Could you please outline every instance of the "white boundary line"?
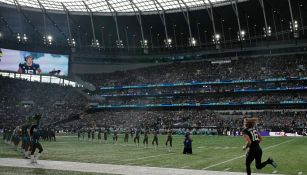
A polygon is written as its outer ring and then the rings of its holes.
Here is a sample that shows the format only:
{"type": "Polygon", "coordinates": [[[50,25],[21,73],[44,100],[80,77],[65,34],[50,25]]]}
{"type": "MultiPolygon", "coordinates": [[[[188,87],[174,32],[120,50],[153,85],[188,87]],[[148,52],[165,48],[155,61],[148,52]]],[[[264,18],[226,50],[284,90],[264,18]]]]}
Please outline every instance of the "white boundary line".
{"type": "MultiPolygon", "coordinates": [[[[194,175],[244,175],[247,173],[241,172],[230,172],[212,171],[206,170],[184,169],[172,168],[152,167],[125,165],[100,164],[94,163],[69,162],[65,161],[59,161],[39,160],[39,164],[30,164],[29,160],[22,159],[8,158],[0,158],[0,166],[12,167],[17,168],[15,167],[26,168],[36,168],[53,170],[68,171],[86,172],[99,173],[115,174],[130,175],[142,174],[143,175],[185,175],[189,174],[194,175]]],[[[268,174],[260,174],[254,173],[254,175],[270,175],[268,174]]],[[[164,165],[166,167],[169,165],[164,165]]],[[[1,168],[0,171],[1,174],[1,168]]]]}
{"type": "MultiPolygon", "coordinates": [[[[234,160],[239,159],[245,156],[245,153],[244,155],[238,156],[228,160],[218,163],[208,166],[202,169],[205,170],[206,170],[210,168],[218,166],[225,163],[230,162],[234,160]]],[[[263,150],[267,150],[278,146],[282,144],[284,144],[292,141],[295,139],[290,139],[292,140],[288,140],[275,145],[270,146],[263,149],[263,150]]]]}

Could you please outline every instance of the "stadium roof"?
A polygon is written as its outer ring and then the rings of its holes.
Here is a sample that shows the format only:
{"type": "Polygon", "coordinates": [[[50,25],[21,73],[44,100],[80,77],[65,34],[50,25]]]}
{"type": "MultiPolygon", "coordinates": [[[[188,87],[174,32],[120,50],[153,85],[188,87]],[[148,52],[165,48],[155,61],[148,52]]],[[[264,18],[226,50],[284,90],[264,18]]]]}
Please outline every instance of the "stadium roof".
{"type": "MultiPolygon", "coordinates": [[[[20,7],[25,8],[29,10],[41,10],[41,8],[58,13],[64,12],[64,7],[68,9],[68,11],[75,13],[85,14],[88,12],[87,7],[95,14],[108,15],[115,12],[120,15],[134,15],[134,12],[140,12],[143,14],[157,14],[164,9],[166,13],[178,12],[182,9],[197,10],[206,8],[211,5],[216,6],[220,6],[228,4],[234,0],[82,0],[19,0],[0,0],[0,5],[13,7],[16,5],[20,5],[20,7]]],[[[239,0],[239,2],[245,1],[247,0],[239,0]]]]}

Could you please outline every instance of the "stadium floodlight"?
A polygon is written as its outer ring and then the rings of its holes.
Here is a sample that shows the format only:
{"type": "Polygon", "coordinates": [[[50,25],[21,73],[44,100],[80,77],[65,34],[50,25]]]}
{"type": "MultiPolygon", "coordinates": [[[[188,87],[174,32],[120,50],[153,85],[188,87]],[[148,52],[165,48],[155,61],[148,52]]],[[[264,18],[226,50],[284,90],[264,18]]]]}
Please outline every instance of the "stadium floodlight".
{"type": "Polygon", "coordinates": [[[48,35],[47,38],[48,40],[52,41],[53,37],[50,35],[48,35]]]}
{"type": "Polygon", "coordinates": [[[96,39],[97,40],[92,39],[92,41],[91,46],[95,48],[99,48],[100,44],[98,40],[96,39]]]}
{"type": "Polygon", "coordinates": [[[290,32],[293,32],[298,31],[298,24],[297,20],[294,20],[294,22],[293,26],[291,21],[289,22],[290,26],[290,32]]]}
{"type": "Polygon", "coordinates": [[[298,31],[298,24],[297,20],[294,20],[294,31],[298,31]]]}
{"type": "Polygon", "coordinates": [[[16,36],[17,40],[18,43],[21,42],[21,37],[20,33],[17,33],[17,38],[16,36]]]}
{"type": "Polygon", "coordinates": [[[216,33],[216,34],[212,36],[212,41],[215,45],[216,49],[220,49],[220,45],[221,35],[216,33]]]}
{"type": "Polygon", "coordinates": [[[142,49],[143,48],[148,48],[148,42],[145,38],[144,43],[142,40],[140,41],[142,49]]]}
{"type": "Polygon", "coordinates": [[[197,43],[194,37],[190,37],[192,38],[189,38],[189,46],[193,47],[196,46],[197,43]]]}
{"type": "Polygon", "coordinates": [[[23,34],[23,38],[22,38],[24,43],[26,43],[28,40],[28,38],[26,34],[23,34]]]}
{"type": "Polygon", "coordinates": [[[69,37],[67,40],[69,46],[71,47],[75,47],[76,45],[75,39],[73,37],[70,41],[69,37]]]}
{"type": "Polygon", "coordinates": [[[122,40],[116,40],[116,44],[117,48],[124,48],[124,46],[122,40]]]}
{"type": "Polygon", "coordinates": [[[16,39],[17,39],[17,43],[24,44],[26,44],[28,42],[28,38],[26,34],[18,33],[17,32],[16,39]]]}
{"type": "Polygon", "coordinates": [[[46,39],[47,37],[47,45],[52,45],[53,41],[53,37],[51,35],[47,35],[46,39]]]}
{"type": "Polygon", "coordinates": [[[263,36],[266,37],[270,37],[272,33],[271,28],[269,25],[267,29],[264,27],[263,28],[263,36]]]}
{"type": "Polygon", "coordinates": [[[295,23],[292,24],[291,20],[290,23],[290,32],[293,32],[294,38],[298,38],[299,36],[299,30],[298,32],[299,28],[298,21],[296,20],[292,21],[295,23]]]}
{"type": "Polygon", "coordinates": [[[3,35],[1,31],[0,32],[0,40],[3,36],[3,35]]]}
{"type": "Polygon", "coordinates": [[[220,44],[221,35],[220,34],[217,34],[213,35],[213,40],[212,38],[213,43],[217,45],[218,44],[220,44]]]}
{"type": "Polygon", "coordinates": [[[242,31],[238,32],[238,41],[242,41],[240,40],[244,41],[245,40],[246,32],[244,30],[240,30],[242,31]]]}
{"type": "Polygon", "coordinates": [[[170,38],[168,38],[164,40],[165,45],[167,48],[171,48],[172,46],[172,39],[170,38]]]}
{"type": "Polygon", "coordinates": [[[267,36],[270,37],[272,33],[271,27],[269,25],[267,31],[267,36]]]}
{"type": "Polygon", "coordinates": [[[75,39],[73,37],[72,39],[72,46],[75,47],[76,45],[75,39]]]}
{"type": "Polygon", "coordinates": [[[46,35],[48,36],[43,36],[43,41],[44,45],[48,45],[46,46],[51,45],[53,44],[53,37],[50,35],[46,35]]]}

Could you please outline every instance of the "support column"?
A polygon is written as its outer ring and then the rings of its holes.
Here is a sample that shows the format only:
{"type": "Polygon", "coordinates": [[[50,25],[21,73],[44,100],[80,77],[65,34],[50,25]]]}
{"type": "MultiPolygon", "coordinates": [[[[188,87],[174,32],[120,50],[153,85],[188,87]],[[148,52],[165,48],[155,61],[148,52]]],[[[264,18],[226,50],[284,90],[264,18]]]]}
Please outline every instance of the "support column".
{"type": "Polygon", "coordinates": [[[261,6],[263,14],[265,26],[265,35],[268,36],[268,28],[266,16],[266,13],[263,0],[259,0],[259,2],[261,6]]]}
{"type": "Polygon", "coordinates": [[[86,1],[82,1],[86,8],[89,14],[91,23],[92,34],[93,36],[93,40],[92,45],[94,41],[94,45],[95,47],[99,45],[97,41],[98,41],[96,38],[94,25],[93,21],[92,12],[91,10],[85,2],[86,1]]]}
{"type": "Polygon", "coordinates": [[[248,15],[245,15],[246,19],[247,26],[247,30],[249,38],[250,43],[251,45],[251,38],[249,24],[249,19],[248,21],[249,17],[248,15]]]}
{"type": "MultiPolygon", "coordinates": [[[[216,45],[216,48],[219,49],[219,45],[221,43],[217,40],[221,39],[217,36],[219,36],[216,31],[215,22],[213,10],[213,5],[210,0],[209,0],[210,6],[211,7],[208,7],[205,1],[206,0],[203,0],[204,6],[206,7],[206,11],[207,11],[209,18],[210,16],[210,21],[211,21],[214,34],[213,35],[213,40],[216,45]]],[[[224,35],[223,37],[225,37],[224,35]]]]}
{"type": "Polygon", "coordinates": [[[169,46],[168,42],[170,38],[168,36],[167,26],[165,18],[165,11],[163,7],[157,0],[153,0],[154,4],[156,8],[160,18],[162,22],[164,27],[165,37],[166,37],[165,39],[166,43],[166,47],[170,47],[169,46]],[[159,9],[158,6],[159,4],[159,6],[162,10],[162,13],[159,9]]]}
{"type": "Polygon", "coordinates": [[[177,0],[178,3],[180,7],[180,9],[183,14],[185,20],[187,24],[189,33],[189,38],[190,46],[192,46],[192,42],[193,36],[192,38],[191,28],[189,16],[189,9],[188,7],[183,0],[180,1],[184,4],[186,10],[184,11],[182,6],[180,2],[178,1],[180,0],[177,0]]]}
{"type": "Polygon", "coordinates": [[[278,41],[279,38],[278,37],[276,24],[275,17],[275,13],[276,11],[272,9],[272,13],[273,21],[274,26],[275,36],[278,41]]]}
{"type": "Polygon", "coordinates": [[[141,11],[138,7],[133,1],[134,0],[129,0],[133,9],[135,15],[138,21],[140,28],[142,40],[141,44],[143,48],[147,48],[148,44],[147,46],[147,41],[145,41],[143,29],[142,20],[141,15],[142,15],[141,11]],[[136,7],[138,11],[138,14],[135,9],[136,7]]]}
{"type": "Polygon", "coordinates": [[[23,11],[22,8],[19,3],[18,0],[14,0],[15,5],[18,11],[25,19],[28,24],[32,27],[35,32],[35,34],[39,35],[39,37],[42,37],[42,35],[38,30],[36,27],[31,21],[28,17],[23,11]]]}
{"type": "Polygon", "coordinates": [[[298,29],[299,31],[299,26],[298,27],[295,25],[299,25],[297,24],[294,23],[298,21],[294,21],[294,19],[292,9],[291,0],[288,0],[289,5],[289,9],[291,18],[291,22],[292,30],[294,38],[298,38],[299,37],[299,33],[298,29]]]}
{"type": "Polygon", "coordinates": [[[241,26],[240,21],[238,7],[237,6],[238,0],[234,0],[235,1],[234,5],[232,1],[233,1],[233,0],[229,0],[233,8],[233,10],[236,16],[238,25],[239,32],[238,35],[241,42],[242,42],[241,30],[241,26]]]}
{"type": "Polygon", "coordinates": [[[290,15],[293,28],[294,27],[293,24],[294,26],[294,21],[292,9],[291,0],[288,0],[289,7],[290,15]]]}
{"type": "Polygon", "coordinates": [[[66,14],[66,17],[68,29],[69,36],[68,41],[69,39],[69,45],[71,45],[72,47],[73,44],[71,31],[70,24],[69,16],[69,12],[65,5],[62,3],[61,3],[63,7],[66,14]]]}
{"type": "Polygon", "coordinates": [[[300,18],[302,31],[303,35],[305,35],[304,22],[301,10],[301,6],[302,7],[304,6],[302,4],[298,4],[300,18]]]}
{"type": "Polygon", "coordinates": [[[123,48],[123,44],[120,38],[118,26],[117,16],[117,12],[113,6],[112,8],[112,6],[109,2],[109,0],[106,0],[106,2],[110,11],[110,13],[111,13],[116,26],[117,40],[117,42],[116,43],[118,48],[123,48]]]}
{"type": "Polygon", "coordinates": [[[41,8],[41,9],[44,14],[53,25],[63,36],[66,40],[67,38],[67,37],[65,33],[64,34],[63,30],[61,30],[57,24],[55,22],[48,14],[46,10],[40,1],[41,0],[37,0],[41,8]]]}

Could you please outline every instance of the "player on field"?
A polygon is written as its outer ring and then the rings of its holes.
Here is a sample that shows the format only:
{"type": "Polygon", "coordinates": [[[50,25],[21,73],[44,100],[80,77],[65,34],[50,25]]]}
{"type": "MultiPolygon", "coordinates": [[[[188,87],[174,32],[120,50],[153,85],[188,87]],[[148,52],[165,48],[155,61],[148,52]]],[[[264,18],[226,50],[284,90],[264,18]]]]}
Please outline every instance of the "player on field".
{"type": "Polygon", "coordinates": [[[77,135],[78,133],[78,140],[80,140],[81,136],[81,131],[79,129],[77,135]]]}
{"type": "Polygon", "coordinates": [[[129,134],[129,130],[127,128],[125,131],[124,142],[126,146],[128,144],[129,134]]]}
{"type": "Polygon", "coordinates": [[[135,143],[138,148],[139,146],[140,132],[140,131],[141,130],[137,129],[135,135],[134,139],[134,143],[135,143]]]}
{"type": "Polygon", "coordinates": [[[98,134],[98,142],[101,143],[102,143],[101,134],[102,133],[101,129],[99,129],[98,134]]]}
{"type": "Polygon", "coordinates": [[[192,140],[190,136],[190,134],[188,131],[185,135],[184,143],[183,141],[184,147],[183,154],[192,154],[192,140]]]}
{"type": "Polygon", "coordinates": [[[157,130],[154,130],[153,133],[153,137],[152,144],[155,149],[156,150],[158,146],[158,134],[157,130]]]}
{"type": "Polygon", "coordinates": [[[143,142],[144,148],[148,148],[148,131],[146,128],[144,131],[144,137],[143,142]]]}
{"type": "Polygon", "coordinates": [[[118,139],[118,132],[115,128],[113,134],[113,144],[116,144],[118,139]]]}
{"type": "Polygon", "coordinates": [[[43,150],[42,146],[39,142],[40,134],[39,126],[39,122],[41,117],[42,116],[38,114],[36,115],[35,116],[36,124],[33,124],[30,128],[29,134],[31,143],[31,163],[37,163],[37,161],[41,154],[43,150]],[[37,147],[39,150],[39,151],[35,157],[34,154],[37,147]]]}
{"type": "Polygon", "coordinates": [[[91,133],[91,137],[92,141],[93,142],[95,138],[95,129],[96,128],[92,129],[91,133]]]}
{"type": "Polygon", "coordinates": [[[255,128],[256,123],[257,119],[255,118],[245,118],[244,121],[244,128],[243,132],[246,143],[243,147],[243,150],[246,150],[246,158],[245,162],[247,175],[251,175],[251,170],[250,166],[254,159],[255,159],[256,163],[256,167],[257,169],[261,169],[267,165],[267,164],[271,164],[275,169],[277,166],[276,162],[271,158],[268,158],[265,162],[261,162],[262,154],[262,150],[259,144],[262,139],[262,138],[258,132],[255,128]]]}
{"type": "Polygon", "coordinates": [[[88,137],[88,141],[90,141],[91,137],[91,132],[90,128],[87,129],[88,137]]]}
{"type": "Polygon", "coordinates": [[[83,142],[85,138],[85,130],[83,128],[81,131],[83,142]]]}
{"type": "Polygon", "coordinates": [[[14,131],[13,134],[13,141],[15,149],[18,151],[18,146],[20,142],[21,134],[21,127],[19,126],[17,126],[14,131]]]}
{"type": "Polygon", "coordinates": [[[5,127],[3,130],[3,142],[5,142],[7,133],[7,129],[5,127]]]}
{"type": "Polygon", "coordinates": [[[131,139],[132,139],[134,135],[134,129],[132,128],[130,129],[131,139]]]}
{"type": "Polygon", "coordinates": [[[104,129],[104,143],[107,144],[107,141],[108,133],[107,129],[104,129]]]}
{"type": "Polygon", "coordinates": [[[172,131],[170,128],[167,133],[167,137],[165,145],[166,145],[166,148],[168,147],[168,151],[169,152],[171,152],[172,146],[172,131]],[[169,144],[169,148],[168,146],[168,142],[169,144]]]}
{"type": "MultiPolygon", "coordinates": [[[[21,130],[22,130],[21,132],[22,144],[21,146],[24,153],[24,156],[26,159],[30,157],[30,139],[29,134],[30,124],[26,123],[27,124],[22,125],[21,130]]],[[[28,122],[30,122],[31,119],[30,118],[28,122]]]]}

